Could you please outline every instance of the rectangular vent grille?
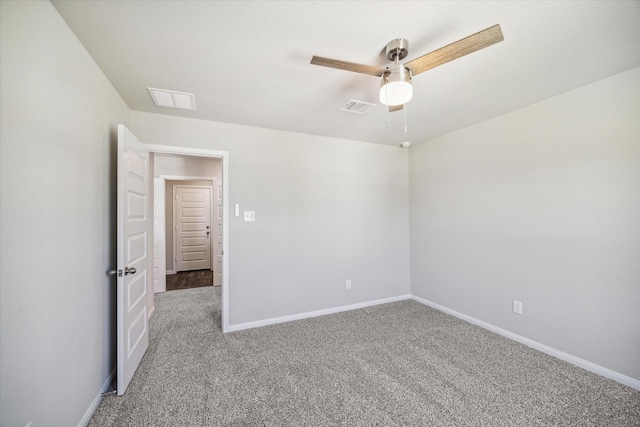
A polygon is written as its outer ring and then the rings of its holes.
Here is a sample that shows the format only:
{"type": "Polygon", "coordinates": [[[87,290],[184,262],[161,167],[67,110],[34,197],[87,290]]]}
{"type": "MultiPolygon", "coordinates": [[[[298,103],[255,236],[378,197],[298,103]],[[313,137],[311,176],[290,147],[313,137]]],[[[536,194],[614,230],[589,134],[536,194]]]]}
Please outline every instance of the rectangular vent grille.
{"type": "Polygon", "coordinates": [[[341,108],[340,111],[344,111],[357,114],[365,114],[377,105],[361,101],[351,100],[341,108]]]}
{"type": "Polygon", "coordinates": [[[194,94],[154,88],[147,87],[149,92],[155,105],[159,107],[164,107],[191,110],[195,111],[196,109],[194,94]]]}

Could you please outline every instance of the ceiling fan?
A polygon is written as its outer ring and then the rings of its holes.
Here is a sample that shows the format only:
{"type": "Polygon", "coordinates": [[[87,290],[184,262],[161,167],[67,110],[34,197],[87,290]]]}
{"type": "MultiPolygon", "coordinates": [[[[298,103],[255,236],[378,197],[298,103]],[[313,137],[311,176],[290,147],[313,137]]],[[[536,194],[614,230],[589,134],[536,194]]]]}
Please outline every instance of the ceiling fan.
{"type": "Polygon", "coordinates": [[[402,38],[393,40],[386,45],[386,57],[394,64],[384,68],[316,56],[312,57],[311,64],[333,68],[380,77],[382,77],[380,92],[380,102],[389,106],[389,111],[403,110],[403,105],[411,99],[413,91],[411,83],[413,76],[453,60],[500,42],[504,40],[501,30],[500,25],[495,25],[486,29],[419,57],[403,64],[398,63],[408,55],[408,41],[402,38]]]}

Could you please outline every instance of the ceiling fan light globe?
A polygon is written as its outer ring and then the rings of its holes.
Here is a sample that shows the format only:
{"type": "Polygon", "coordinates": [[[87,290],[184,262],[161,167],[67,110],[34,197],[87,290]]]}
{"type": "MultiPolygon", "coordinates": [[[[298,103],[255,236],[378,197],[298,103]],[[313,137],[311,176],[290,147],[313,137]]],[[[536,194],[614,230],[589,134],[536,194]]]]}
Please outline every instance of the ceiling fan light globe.
{"type": "Polygon", "coordinates": [[[398,81],[394,82],[390,82],[380,88],[380,102],[385,105],[395,106],[404,104],[410,101],[412,98],[413,91],[411,83],[403,81],[398,81]]]}
{"type": "Polygon", "coordinates": [[[380,102],[385,105],[393,106],[402,105],[411,100],[413,93],[411,79],[411,74],[409,70],[400,64],[397,64],[390,67],[388,72],[383,75],[381,83],[380,94],[380,102]]]}

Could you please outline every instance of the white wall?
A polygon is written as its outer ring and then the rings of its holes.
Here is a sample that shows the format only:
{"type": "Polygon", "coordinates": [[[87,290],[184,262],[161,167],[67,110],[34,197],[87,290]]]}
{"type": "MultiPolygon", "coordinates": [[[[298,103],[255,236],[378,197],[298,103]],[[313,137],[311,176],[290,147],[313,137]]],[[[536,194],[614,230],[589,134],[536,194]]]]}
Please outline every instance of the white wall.
{"type": "Polygon", "coordinates": [[[116,123],[128,123],[129,109],[49,2],[19,2],[1,1],[0,6],[0,194],[0,251],[0,425],[23,427],[33,420],[33,426],[74,426],[79,424],[99,393],[115,364],[115,282],[104,273],[115,264],[115,157],[116,123]]]}
{"type": "Polygon", "coordinates": [[[640,378],[640,70],[637,68],[411,148],[410,158],[411,240],[411,291],[415,295],[636,379],[640,378]],[[524,315],[518,316],[510,312],[513,298],[524,303],[524,315]]]}
{"type": "Polygon", "coordinates": [[[229,297],[231,325],[407,294],[409,290],[409,236],[407,151],[402,148],[205,121],[132,111],[131,120],[132,130],[143,142],[227,151],[229,155],[229,204],[239,204],[242,211],[256,211],[256,222],[243,222],[242,218],[230,217],[229,244],[230,276],[229,297]],[[353,286],[348,292],[344,286],[347,279],[352,280],[353,286]]]}

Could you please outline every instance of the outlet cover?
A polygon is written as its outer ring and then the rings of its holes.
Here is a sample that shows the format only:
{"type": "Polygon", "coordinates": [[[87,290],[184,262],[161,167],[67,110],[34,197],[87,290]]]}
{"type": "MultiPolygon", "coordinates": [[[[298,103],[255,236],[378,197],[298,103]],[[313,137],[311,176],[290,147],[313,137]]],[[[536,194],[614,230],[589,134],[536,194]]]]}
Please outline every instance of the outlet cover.
{"type": "Polygon", "coordinates": [[[516,314],[522,315],[523,313],[523,307],[522,302],[514,300],[513,301],[513,312],[516,314]]]}
{"type": "Polygon", "coordinates": [[[346,280],[346,288],[347,290],[351,289],[351,280],[346,280]]]}
{"type": "Polygon", "coordinates": [[[245,211],[244,214],[244,221],[247,222],[254,222],[255,220],[255,212],[253,211],[245,211]]]}

